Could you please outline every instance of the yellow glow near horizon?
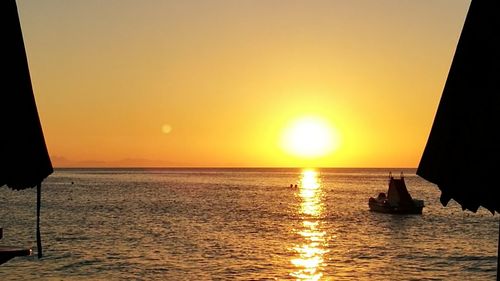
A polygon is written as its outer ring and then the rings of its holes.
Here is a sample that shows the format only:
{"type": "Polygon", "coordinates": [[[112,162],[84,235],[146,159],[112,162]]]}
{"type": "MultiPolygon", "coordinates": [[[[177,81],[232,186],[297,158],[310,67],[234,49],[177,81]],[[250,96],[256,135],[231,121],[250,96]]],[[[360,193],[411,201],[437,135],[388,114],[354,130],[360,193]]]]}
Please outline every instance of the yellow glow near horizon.
{"type": "Polygon", "coordinates": [[[282,136],[282,146],[285,151],[293,155],[305,158],[314,158],[327,155],[335,151],[340,146],[340,138],[338,133],[331,124],[330,124],[323,118],[312,116],[307,116],[295,120],[288,125],[282,136]]]}

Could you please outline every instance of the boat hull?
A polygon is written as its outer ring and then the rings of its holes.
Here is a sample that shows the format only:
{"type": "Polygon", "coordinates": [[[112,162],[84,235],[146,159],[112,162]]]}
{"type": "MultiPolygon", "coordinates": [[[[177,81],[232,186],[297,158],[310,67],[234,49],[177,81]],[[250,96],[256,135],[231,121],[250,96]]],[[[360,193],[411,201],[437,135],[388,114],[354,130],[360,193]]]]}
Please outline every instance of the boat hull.
{"type": "Polygon", "coordinates": [[[397,214],[422,214],[423,206],[424,205],[415,204],[415,206],[404,207],[392,206],[386,201],[379,201],[372,197],[369,201],[368,203],[370,210],[370,211],[382,213],[397,214]]]}

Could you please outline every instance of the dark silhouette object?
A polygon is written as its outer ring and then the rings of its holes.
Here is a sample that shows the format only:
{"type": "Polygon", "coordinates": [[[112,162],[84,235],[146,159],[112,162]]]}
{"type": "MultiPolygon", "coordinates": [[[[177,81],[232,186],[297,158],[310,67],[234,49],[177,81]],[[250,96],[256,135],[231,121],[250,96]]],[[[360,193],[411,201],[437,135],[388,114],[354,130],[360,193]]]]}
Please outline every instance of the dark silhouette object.
{"type": "Polygon", "coordinates": [[[31,255],[31,249],[24,249],[9,247],[0,246],[0,265],[6,262],[15,257],[22,256],[27,256],[31,255]]]}
{"type": "Polygon", "coordinates": [[[387,195],[384,193],[380,193],[376,198],[370,197],[368,203],[371,212],[372,211],[381,213],[398,214],[422,214],[422,210],[424,206],[423,200],[413,199],[408,191],[405,183],[403,174],[401,172],[401,177],[398,179],[394,178],[390,172],[389,177],[388,190],[387,195]]]}
{"type": "MultiPolygon", "coordinates": [[[[500,32],[499,0],[472,0],[465,21],[451,66],[428,140],[417,170],[417,175],[437,185],[441,191],[441,203],[445,206],[452,199],[459,203],[463,209],[475,212],[482,206],[493,213],[500,212],[500,182],[498,178],[498,162],[500,158],[500,134],[498,133],[500,116],[500,49],[498,43],[500,32]]],[[[497,280],[499,278],[497,265],[497,280]]]]}
{"type": "Polygon", "coordinates": [[[33,93],[27,58],[17,7],[15,0],[2,0],[0,6],[2,22],[2,47],[5,58],[2,62],[3,69],[1,77],[2,92],[0,96],[0,134],[0,187],[6,185],[15,190],[21,190],[37,186],[37,239],[38,257],[42,258],[42,251],[39,226],[40,220],[41,186],[41,182],[54,171],[49,157],[42,130],[33,93]]]}

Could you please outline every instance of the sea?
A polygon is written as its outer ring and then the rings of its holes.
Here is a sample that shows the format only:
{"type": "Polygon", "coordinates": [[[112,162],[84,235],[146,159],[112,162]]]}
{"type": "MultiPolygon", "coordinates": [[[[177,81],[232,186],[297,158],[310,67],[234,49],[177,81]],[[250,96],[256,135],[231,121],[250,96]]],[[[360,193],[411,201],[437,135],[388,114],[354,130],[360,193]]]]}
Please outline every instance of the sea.
{"type": "Polygon", "coordinates": [[[0,227],[4,228],[0,245],[33,249],[32,256],[14,258],[0,266],[0,280],[295,280],[496,280],[499,227],[499,216],[481,208],[476,212],[464,211],[453,200],[445,207],[439,202],[440,192],[437,186],[417,176],[414,169],[390,168],[363,169],[333,168],[310,169],[288,168],[208,168],[76,169],[57,169],[43,182],[40,224],[43,258],[37,258],[36,227],[36,188],[16,192],[6,187],[0,187],[0,227]],[[388,190],[389,173],[398,178],[403,176],[412,198],[424,200],[425,206],[421,215],[396,215],[371,212],[368,207],[368,199],[388,190]]]}

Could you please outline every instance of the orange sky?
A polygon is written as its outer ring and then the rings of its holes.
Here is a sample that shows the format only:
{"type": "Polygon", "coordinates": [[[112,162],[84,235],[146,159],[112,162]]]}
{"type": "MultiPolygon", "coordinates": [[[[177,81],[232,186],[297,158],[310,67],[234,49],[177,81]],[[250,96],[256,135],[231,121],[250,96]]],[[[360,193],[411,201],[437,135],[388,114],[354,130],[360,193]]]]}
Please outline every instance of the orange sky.
{"type": "Polygon", "coordinates": [[[256,0],[170,1],[106,0],[65,1],[47,0],[19,0],[18,5],[34,90],[48,148],[55,166],[233,166],[410,167],[417,167],[429,132],[470,1],[454,0],[411,1],[407,0],[299,1],[256,0]],[[284,131],[291,121],[302,116],[317,116],[326,120],[339,133],[340,145],[335,151],[321,157],[308,159],[290,154],[279,145],[284,131]]]}

